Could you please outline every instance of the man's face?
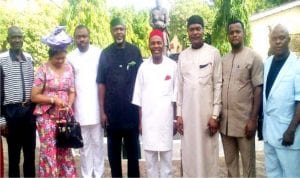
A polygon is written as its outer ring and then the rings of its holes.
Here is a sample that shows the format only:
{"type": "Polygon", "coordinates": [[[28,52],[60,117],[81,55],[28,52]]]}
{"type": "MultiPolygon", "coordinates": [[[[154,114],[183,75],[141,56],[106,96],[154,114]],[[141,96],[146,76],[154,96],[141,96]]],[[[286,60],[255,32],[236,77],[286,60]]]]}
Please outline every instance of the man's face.
{"type": "Polygon", "coordinates": [[[149,47],[153,58],[161,58],[163,52],[163,48],[164,44],[162,38],[156,35],[152,37],[151,37],[149,41],[149,47]]]}
{"type": "Polygon", "coordinates": [[[20,29],[16,28],[12,29],[8,35],[7,40],[10,45],[11,49],[16,50],[21,50],[23,45],[23,35],[20,29]]]}
{"type": "Polygon", "coordinates": [[[77,29],[74,36],[76,45],[78,47],[79,51],[84,52],[88,50],[89,44],[90,43],[89,34],[88,30],[85,28],[79,28],[81,29],[77,29]]]}
{"type": "Polygon", "coordinates": [[[290,38],[287,31],[283,27],[279,26],[277,27],[275,27],[275,28],[272,32],[270,36],[270,41],[269,39],[270,45],[270,46],[274,55],[280,55],[288,51],[289,47],[288,47],[290,40],[290,38]]]}
{"type": "Polygon", "coordinates": [[[228,31],[228,38],[230,43],[233,49],[234,48],[239,48],[243,45],[244,35],[244,31],[242,25],[239,23],[235,23],[230,25],[229,24],[228,31]]]}
{"type": "Polygon", "coordinates": [[[198,47],[202,46],[203,42],[203,38],[204,30],[202,26],[203,25],[197,24],[191,24],[188,28],[188,36],[191,43],[193,47],[198,47]]]}
{"type": "Polygon", "coordinates": [[[111,32],[115,42],[118,44],[120,44],[124,42],[125,38],[126,30],[125,26],[121,25],[117,25],[113,27],[112,26],[111,32]]]}

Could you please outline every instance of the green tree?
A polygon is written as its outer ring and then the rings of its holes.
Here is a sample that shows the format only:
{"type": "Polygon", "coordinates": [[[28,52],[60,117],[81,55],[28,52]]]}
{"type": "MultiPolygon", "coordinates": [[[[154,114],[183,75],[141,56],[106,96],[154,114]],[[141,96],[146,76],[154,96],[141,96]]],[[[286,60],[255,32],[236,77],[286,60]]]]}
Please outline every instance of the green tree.
{"type": "Polygon", "coordinates": [[[212,41],[213,45],[217,47],[220,51],[222,55],[230,50],[230,44],[228,43],[227,36],[227,25],[231,20],[235,20],[236,19],[240,20],[244,23],[245,27],[245,45],[249,45],[251,36],[250,30],[249,17],[250,11],[253,11],[253,7],[254,1],[250,0],[218,0],[215,5],[218,9],[216,17],[213,26],[212,41]]]}
{"type": "Polygon", "coordinates": [[[0,37],[1,51],[4,51],[8,49],[8,45],[6,41],[7,35],[7,30],[10,26],[14,25],[20,27],[24,33],[24,43],[23,47],[24,51],[28,52],[32,54],[34,58],[35,65],[39,65],[42,62],[48,59],[47,51],[48,47],[40,42],[41,37],[48,33],[50,29],[57,25],[57,17],[59,13],[57,10],[57,6],[50,2],[41,0],[36,0],[35,2],[36,8],[32,9],[28,8],[29,7],[19,10],[15,8],[11,8],[11,4],[9,2],[5,2],[1,1],[0,4],[1,9],[0,14],[0,37]]]}
{"type": "Polygon", "coordinates": [[[148,45],[148,35],[151,29],[150,25],[149,24],[149,12],[145,10],[137,11],[135,11],[133,7],[127,7],[123,8],[112,8],[111,11],[112,17],[122,17],[126,22],[126,29],[127,27],[126,36],[126,40],[138,46],[141,51],[143,57],[146,58],[150,56],[150,53],[148,45]]]}
{"type": "Polygon", "coordinates": [[[67,27],[67,31],[73,36],[74,31],[77,25],[82,24],[86,26],[90,29],[90,38],[92,43],[99,47],[104,48],[110,43],[112,39],[110,34],[109,19],[109,13],[107,9],[106,0],[88,0],[90,1],[82,0],[69,0],[64,3],[63,9],[59,18],[59,24],[67,27]]]}
{"type": "Polygon", "coordinates": [[[205,41],[209,43],[211,42],[210,38],[212,30],[212,26],[215,14],[214,12],[214,8],[209,6],[205,3],[199,0],[174,0],[174,1],[170,10],[170,24],[168,28],[168,29],[170,33],[171,40],[176,34],[184,49],[185,48],[189,45],[189,42],[187,34],[187,29],[186,25],[187,23],[187,19],[192,15],[199,15],[203,17],[205,25],[205,41]]]}

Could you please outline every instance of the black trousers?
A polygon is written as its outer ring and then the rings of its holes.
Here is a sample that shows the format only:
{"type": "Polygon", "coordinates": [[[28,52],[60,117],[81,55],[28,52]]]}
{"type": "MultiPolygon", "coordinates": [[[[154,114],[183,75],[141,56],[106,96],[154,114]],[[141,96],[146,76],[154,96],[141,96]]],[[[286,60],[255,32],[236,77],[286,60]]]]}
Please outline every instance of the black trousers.
{"type": "Polygon", "coordinates": [[[12,118],[7,118],[7,123],[8,131],[7,138],[8,150],[9,172],[9,177],[20,177],[20,172],[19,168],[21,151],[22,149],[24,158],[23,169],[23,173],[24,177],[35,177],[35,158],[36,136],[36,131],[35,116],[30,112],[20,119],[12,118]]]}
{"type": "Polygon", "coordinates": [[[121,153],[122,143],[123,142],[124,142],[124,146],[127,153],[128,165],[128,177],[138,177],[140,176],[139,171],[139,160],[138,162],[140,152],[139,145],[139,133],[137,128],[133,128],[135,129],[108,129],[107,131],[108,149],[108,156],[111,169],[111,173],[112,177],[122,177],[121,153]]]}

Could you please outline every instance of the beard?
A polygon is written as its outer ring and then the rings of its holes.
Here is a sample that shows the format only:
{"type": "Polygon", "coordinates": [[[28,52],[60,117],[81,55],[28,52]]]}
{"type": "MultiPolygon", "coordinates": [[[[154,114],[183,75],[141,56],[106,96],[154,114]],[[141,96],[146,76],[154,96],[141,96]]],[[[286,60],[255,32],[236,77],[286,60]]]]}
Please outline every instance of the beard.
{"type": "Polygon", "coordinates": [[[119,44],[123,43],[124,41],[124,39],[116,39],[116,43],[119,44]]]}
{"type": "Polygon", "coordinates": [[[238,49],[242,47],[242,43],[238,43],[236,44],[231,44],[231,47],[234,49],[238,49]]]}

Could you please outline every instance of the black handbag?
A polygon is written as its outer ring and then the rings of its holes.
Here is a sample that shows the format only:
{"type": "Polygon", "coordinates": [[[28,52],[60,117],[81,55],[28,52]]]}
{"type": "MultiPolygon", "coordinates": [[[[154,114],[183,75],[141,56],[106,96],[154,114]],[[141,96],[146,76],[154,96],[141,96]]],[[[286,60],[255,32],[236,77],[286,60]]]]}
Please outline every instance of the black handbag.
{"type": "Polygon", "coordinates": [[[63,123],[63,121],[59,121],[57,122],[56,135],[56,146],[60,148],[82,148],[83,146],[83,137],[82,139],[80,124],[77,122],[76,121],[74,117],[69,114],[67,114],[66,119],[63,123]]]}

